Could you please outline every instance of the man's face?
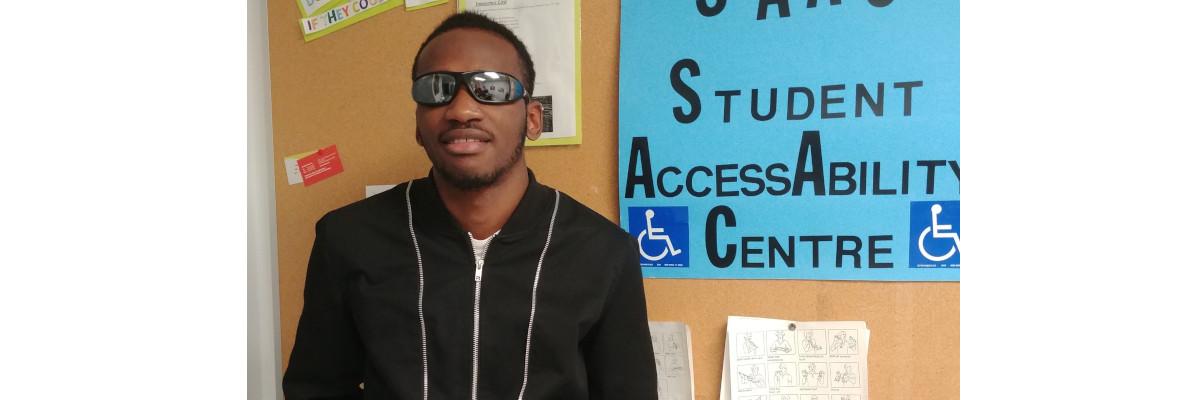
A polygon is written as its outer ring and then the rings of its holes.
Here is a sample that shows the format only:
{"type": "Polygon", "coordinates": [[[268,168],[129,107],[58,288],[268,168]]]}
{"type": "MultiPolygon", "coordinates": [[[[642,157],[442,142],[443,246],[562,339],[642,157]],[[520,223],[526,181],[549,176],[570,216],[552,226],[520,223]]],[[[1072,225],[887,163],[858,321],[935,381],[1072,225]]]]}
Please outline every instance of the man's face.
{"type": "MultiPolygon", "coordinates": [[[[514,170],[514,166],[525,166],[522,153],[524,138],[527,134],[533,139],[540,135],[542,107],[537,102],[520,100],[505,105],[480,104],[460,85],[454,98],[449,104],[438,106],[416,105],[416,140],[425,150],[438,175],[459,189],[472,190],[487,187],[514,170]]],[[[526,82],[515,47],[494,33],[476,29],[454,29],[438,36],[429,42],[417,60],[416,76],[435,71],[463,72],[472,71],[495,71],[510,74],[526,82]]],[[[516,168],[521,174],[525,168],[516,168]]]]}

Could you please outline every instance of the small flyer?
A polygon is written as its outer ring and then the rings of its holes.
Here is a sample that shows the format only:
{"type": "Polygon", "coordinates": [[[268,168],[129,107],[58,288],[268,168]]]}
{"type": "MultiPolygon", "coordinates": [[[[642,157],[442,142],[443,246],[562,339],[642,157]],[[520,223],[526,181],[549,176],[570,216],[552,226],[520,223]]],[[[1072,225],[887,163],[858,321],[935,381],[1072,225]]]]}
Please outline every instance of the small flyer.
{"type": "Polygon", "coordinates": [[[337,149],[335,144],[317,150],[294,154],[284,158],[284,166],[289,185],[303,183],[306,187],[344,171],[337,149]]]}
{"type": "Polygon", "coordinates": [[[305,42],[311,41],[393,8],[405,5],[402,0],[345,0],[319,1],[298,0],[303,17],[298,20],[305,42]]]}
{"type": "Polygon", "coordinates": [[[722,374],[720,400],[731,400],[868,400],[868,377],[867,358],[870,333],[864,321],[829,321],[807,322],[747,317],[729,316],[722,374]]]}

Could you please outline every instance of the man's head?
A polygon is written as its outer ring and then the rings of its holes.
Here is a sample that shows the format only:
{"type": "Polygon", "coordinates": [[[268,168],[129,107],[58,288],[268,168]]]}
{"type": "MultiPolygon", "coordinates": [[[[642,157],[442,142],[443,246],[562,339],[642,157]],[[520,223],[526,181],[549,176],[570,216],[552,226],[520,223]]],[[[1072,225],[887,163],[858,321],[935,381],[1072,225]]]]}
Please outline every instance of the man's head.
{"type": "MultiPolygon", "coordinates": [[[[518,80],[525,93],[523,97],[497,104],[478,101],[463,82],[471,76],[459,78],[448,103],[440,105],[418,104],[416,111],[416,141],[423,147],[434,166],[436,174],[459,189],[474,190],[490,186],[511,172],[524,173],[523,145],[525,136],[535,140],[541,133],[542,105],[528,98],[533,88],[533,65],[525,46],[505,27],[479,14],[461,13],[450,17],[434,30],[422,45],[415,58],[412,71],[414,80],[433,72],[460,73],[464,72],[487,71],[510,75],[518,80]]],[[[519,90],[515,84],[511,90],[519,90]]]]}

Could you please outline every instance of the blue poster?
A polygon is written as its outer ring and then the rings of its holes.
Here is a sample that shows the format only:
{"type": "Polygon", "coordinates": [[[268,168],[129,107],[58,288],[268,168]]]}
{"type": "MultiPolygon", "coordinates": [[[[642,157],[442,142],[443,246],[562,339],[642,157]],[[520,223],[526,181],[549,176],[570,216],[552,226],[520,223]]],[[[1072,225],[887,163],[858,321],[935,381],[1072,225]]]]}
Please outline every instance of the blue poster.
{"type": "Polygon", "coordinates": [[[624,1],[621,5],[618,193],[623,228],[638,239],[644,276],[655,278],[958,281],[961,257],[959,128],[959,1],[865,0],[763,0],[751,1],[701,0],[697,1],[624,1]]]}

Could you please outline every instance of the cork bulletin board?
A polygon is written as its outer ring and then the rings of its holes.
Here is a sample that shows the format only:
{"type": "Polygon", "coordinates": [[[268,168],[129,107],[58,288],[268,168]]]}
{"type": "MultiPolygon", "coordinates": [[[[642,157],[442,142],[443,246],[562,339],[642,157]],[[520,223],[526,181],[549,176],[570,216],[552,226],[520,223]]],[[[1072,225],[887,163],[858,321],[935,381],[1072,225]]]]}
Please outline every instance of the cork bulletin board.
{"type": "MultiPolygon", "coordinates": [[[[281,348],[286,369],[300,313],[307,261],[314,236],[313,225],[326,212],[363,198],[366,185],[393,184],[424,176],[431,165],[414,139],[413,103],[408,99],[410,66],[421,41],[447,15],[454,12],[454,2],[410,12],[398,7],[306,44],[297,21],[301,15],[295,0],[268,0],[278,246],[281,348]],[[289,185],[282,166],[283,157],[336,144],[344,166],[344,172],[313,185],[289,185]]],[[[878,399],[959,399],[959,283],[647,279],[645,285],[650,319],[685,322],[692,329],[696,399],[718,399],[726,316],[737,315],[800,320],[865,320],[871,332],[869,363],[871,397],[878,399]]],[[[620,7],[619,1],[583,1],[582,6],[582,145],[526,148],[527,161],[541,182],[562,190],[615,222],[620,218],[617,196],[617,103],[620,7]]]]}

